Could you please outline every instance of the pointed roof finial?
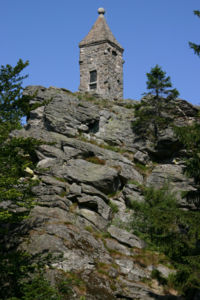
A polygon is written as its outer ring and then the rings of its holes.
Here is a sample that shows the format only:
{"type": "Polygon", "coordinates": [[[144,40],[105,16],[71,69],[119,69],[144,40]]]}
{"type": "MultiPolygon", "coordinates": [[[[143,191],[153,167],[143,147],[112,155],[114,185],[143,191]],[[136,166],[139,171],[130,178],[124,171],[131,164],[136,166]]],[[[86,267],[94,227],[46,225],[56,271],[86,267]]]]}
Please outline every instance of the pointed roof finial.
{"type": "Polygon", "coordinates": [[[112,33],[109,27],[106,22],[105,17],[104,19],[105,9],[101,7],[101,8],[98,9],[99,16],[96,21],[92,28],[86,37],[79,43],[79,47],[81,48],[82,47],[97,44],[95,43],[109,42],[118,47],[121,52],[123,52],[123,48],[122,47],[115,38],[112,33]]]}
{"type": "Polygon", "coordinates": [[[104,15],[105,13],[105,9],[101,7],[101,8],[98,9],[98,14],[100,15],[104,15]]]}

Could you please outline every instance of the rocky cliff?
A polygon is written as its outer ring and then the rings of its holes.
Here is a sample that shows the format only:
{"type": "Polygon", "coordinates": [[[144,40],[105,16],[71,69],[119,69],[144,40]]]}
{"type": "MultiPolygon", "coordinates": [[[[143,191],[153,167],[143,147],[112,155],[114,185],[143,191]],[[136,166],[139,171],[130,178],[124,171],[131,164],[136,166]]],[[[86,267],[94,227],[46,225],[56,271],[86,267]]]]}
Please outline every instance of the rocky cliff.
{"type": "MultiPolygon", "coordinates": [[[[171,125],[184,126],[192,123],[197,117],[198,109],[184,100],[175,100],[163,101],[163,108],[160,116],[168,122],[159,127],[147,119],[143,121],[143,125],[139,127],[134,112],[140,108],[135,100],[109,101],[87,95],[73,94],[65,89],[49,88],[38,86],[29,86],[24,91],[24,95],[34,95],[31,104],[38,104],[36,109],[31,112],[26,126],[22,130],[14,132],[14,136],[32,137],[42,140],[43,144],[38,147],[37,152],[38,163],[33,175],[40,181],[33,189],[36,204],[32,210],[30,216],[20,228],[22,234],[20,248],[27,251],[33,256],[38,255],[42,258],[51,253],[51,260],[47,262],[45,268],[47,278],[54,284],[60,277],[73,278],[71,285],[72,292],[68,299],[150,299],[179,299],[175,290],[166,290],[151,275],[154,269],[159,270],[164,278],[176,270],[161,264],[159,254],[146,250],[144,242],[134,235],[131,225],[133,214],[131,207],[131,200],[144,201],[142,186],[153,186],[158,189],[167,182],[171,190],[176,191],[180,207],[187,209],[198,210],[199,195],[197,186],[192,178],[188,178],[184,172],[184,163],[183,158],[184,148],[176,136],[171,125]]],[[[148,116],[155,115],[155,108],[151,102],[151,98],[146,97],[141,101],[149,106],[148,116]]]]}

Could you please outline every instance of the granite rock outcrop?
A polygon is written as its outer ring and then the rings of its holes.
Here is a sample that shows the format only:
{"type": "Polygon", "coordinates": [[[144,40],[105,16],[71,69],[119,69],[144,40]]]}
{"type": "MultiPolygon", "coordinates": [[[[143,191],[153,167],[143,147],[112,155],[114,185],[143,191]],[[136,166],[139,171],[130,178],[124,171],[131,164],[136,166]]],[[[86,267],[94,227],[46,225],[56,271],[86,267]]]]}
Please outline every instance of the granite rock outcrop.
{"type": "MultiPolygon", "coordinates": [[[[131,200],[144,201],[141,186],[152,185],[158,188],[167,181],[172,188],[179,193],[180,206],[186,209],[198,209],[197,201],[183,197],[180,192],[194,191],[198,193],[198,189],[193,180],[184,174],[184,163],[181,159],[181,151],[185,151],[178,141],[171,127],[167,126],[157,133],[157,141],[152,141],[150,137],[142,137],[135,132],[132,123],[135,119],[134,108],[137,102],[133,100],[108,101],[77,93],[73,94],[67,90],[52,87],[46,88],[39,86],[29,86],[24,91],[25,95],[35,95],[31,102],[39,106],[31,112],[27,124],[22,130],[13,132],[12,136],[34,137],[43,141],[37,150],[37,167],[34,172],[40,181],[33,189],[36,204],[32,210],[28,219],[24,221],[21,230],[25,235],[20,244],[19,248],[27,251],[33,256],[37,254],[42,256],[51,253],[52,261],[46,265],[46,277],[54,283],[56,277],[70,272],[75,274],[84,284],[84,289],[73,286],[73,296],[69,299],[79,299],[84,295],[86,300],[99,299],[139,299],[143,300],[158,299],[179,299],[175,290],[167,295],[163,287],[158,285],[151,277],[152,270],[158,268],[166,276],[173,271],[157,263],[153,259],[146,263],[141,263],[139,257],[145,250],[145,243],[132,233],[131,222],[132,215],[131,200]],[[157,159],[156,163],[152,160],[152,156],[157,159]]],[[[182,125],[191,123],[197,117],[198,109],[190,104],[183,100],[171,100],[163,113],[172,119],[176,117],[176,123],[182,125]]]]}

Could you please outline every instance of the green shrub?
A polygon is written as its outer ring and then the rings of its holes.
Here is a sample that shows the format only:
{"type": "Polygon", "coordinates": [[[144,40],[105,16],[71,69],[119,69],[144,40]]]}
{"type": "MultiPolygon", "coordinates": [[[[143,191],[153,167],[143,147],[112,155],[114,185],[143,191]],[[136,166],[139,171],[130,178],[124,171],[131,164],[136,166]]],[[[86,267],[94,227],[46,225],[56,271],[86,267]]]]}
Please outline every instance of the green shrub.
{"type": "Polygon", "coordinates": [[[167,127],[171,124],[173,124],[173,118],[162,116],[162,112],[166,110],[167,110],[166,103],[165,99],[160,99],[159,101],[152,96],[151,96],[148,101],[148,102],[143,101],[140,103],[135,105],[135,118],[133,122],[132,120],[132,130],[136,133],[140,135],[144,138],[147,138],[153,141],[157,138],[158,131],[161,130],[165,129],[167,127]]]}
{"type": "Polygon", "coordinates": [[[109,203],[109,205],[113,213],[117,213],[119,210],[118,206],[116,205],[118,204],[116,204],[110,200],[109,203]]]}
{"type": "Polygon", "coordinates": [[[196,183],[200,183],[200,124],[198,123],[194,123],[193,125],[181,127],[174,127],[174,130],[181,143],[183,144],[187,151],[187,153],[185,157],[186,170],[185,170],[187,175],[194,178],[196,182],[196,183]]]}
{"type": "Polygon", "coordinates": [[[164,278],[159,270],[155,269],[153,270],[152,270],[151,274],[151,278],[156,279],[160,284],[165,285],[167,284],[167,279],[164,278]]]}
{"type": "Polygon", "coordinates": [[[24,300],[62,300],[61,296],[59,294],[58,290],[50,285],[50,283],[41,275],[39,275],[35,277],[31,281],[23,285],[23,295],[21,299],[24,300]]]}
{"type": "Polygon", "coordinates": [[[135,104],[128,103],[124,105],[125,108],[130,109],[134,109],[135,108],[135,104]]]}
{"type": "Polygon", "coordinates": [[[199,242],[200,240],[200,212],[188,211],[184,211],[179,208],[175,195],[168,190],[166,186],[158,190],[151,188],[146,188],[144,191],[145,203],[139,203],[135,201],[132,203],[134,211],[132,225],[135,233],[145,240],[150,248],[159,251],[163,252],[166,256],[170,258],[173,264],[177,270],[177,274],[174,275],[174,286],[180,290],[183,294],[188,295],[194,292],[195,289],[200,289],[200,260],[199,262],[200,252],[199,242]]]}

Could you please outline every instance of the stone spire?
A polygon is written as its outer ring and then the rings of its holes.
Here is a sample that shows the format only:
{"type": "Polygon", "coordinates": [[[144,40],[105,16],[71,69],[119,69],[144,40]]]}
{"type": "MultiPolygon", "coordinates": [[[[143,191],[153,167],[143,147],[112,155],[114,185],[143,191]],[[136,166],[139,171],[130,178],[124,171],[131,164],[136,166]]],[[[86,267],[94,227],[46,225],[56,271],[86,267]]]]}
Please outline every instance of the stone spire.
{"type": "Polygon", "coordinates": [[[122,55],[124,50],[112,33],[104,17],[105,11],[104,7],[98,9],[99,16],[96,21],[92,28],[86,37],[79,43],[80,53],[80,83],[79,90],[82,92],[89,92],[97,94],[104,98],[111,99],[119,99],[123,98],[123,59],[122,55]]]}
{"type": "Polygon", "coordinates": [[[99,8],[98,10],[99,16],[92,28],[86,37],[79,43],[79,47],[88,46],[92,44],[100,43],[105,42],[109,42],[118,48],[123,52],[124,49],[122,47],[116,39],[112,33],[104,17],[105,11],[105,9],[103,8],[99,8]]]}

